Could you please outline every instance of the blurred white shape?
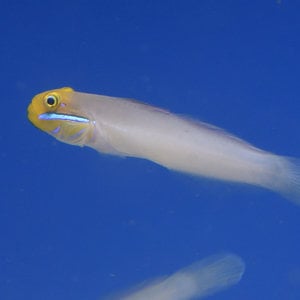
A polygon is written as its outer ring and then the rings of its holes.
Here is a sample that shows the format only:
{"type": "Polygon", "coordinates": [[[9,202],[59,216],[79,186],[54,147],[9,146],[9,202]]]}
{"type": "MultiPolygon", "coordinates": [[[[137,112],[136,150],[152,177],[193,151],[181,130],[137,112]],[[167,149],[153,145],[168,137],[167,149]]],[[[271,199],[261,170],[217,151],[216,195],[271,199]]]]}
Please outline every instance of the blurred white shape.
{"type": "Polygon", "coordinates": [[[115,300],[180,300],[201,299],[206,296],[214,293],[226,288],[239,282],[245,270],[245,264],[241,258],[233,254],[223,254],[210,256],[200,261],[194,263],[189,266],[179,270],[175,273],[167,277],[159,278],[145,285],[136,288],[128,292],[109,298],[115,300]]]}

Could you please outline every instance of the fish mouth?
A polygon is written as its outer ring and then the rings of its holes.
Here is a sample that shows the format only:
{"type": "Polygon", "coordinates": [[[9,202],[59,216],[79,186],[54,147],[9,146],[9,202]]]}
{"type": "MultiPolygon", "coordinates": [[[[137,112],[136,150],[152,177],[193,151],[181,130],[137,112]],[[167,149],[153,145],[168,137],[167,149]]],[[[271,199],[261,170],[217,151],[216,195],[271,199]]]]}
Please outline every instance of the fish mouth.
{"type": "Polygon", "coordinates": [[[37,120],[37,114],[35,110],[33,105],[31,103],[28,107],[27,112],[27,116],[31,123],[33,123],[35,126],[35,124],[37,120]]]}
{"type": "Polygon", "coordinates": [[[38,117],[39,120],[46,120],[65,121],[69,121],[77,123],[89,123],[90,121],[88,118],[80,116],[75,115],[63,114],[55,113],[51,112],[47,112],[47,113],[40,114],[38,117]]]}

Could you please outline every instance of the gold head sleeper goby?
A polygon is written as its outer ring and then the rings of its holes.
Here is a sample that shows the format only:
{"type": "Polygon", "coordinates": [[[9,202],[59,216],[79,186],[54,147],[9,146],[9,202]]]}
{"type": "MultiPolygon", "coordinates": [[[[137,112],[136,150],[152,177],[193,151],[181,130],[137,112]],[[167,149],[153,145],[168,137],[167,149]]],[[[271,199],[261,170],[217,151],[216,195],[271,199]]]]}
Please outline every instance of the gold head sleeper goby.
{"type": "Polygon", "coordinates": [[[214,126],[201,122],[195,121],[137,101],[121,98],[77,92],[67,86],[63,88],[44,92],[35,96],[28,108],[28,119],[37,127],[63,142],[75,145],[90,147],[100,152],[109,154],[147,159],[171,169],[196,175],[222,180],[249,184],[263,187],[280,193],[298,204],[300,203],[300,169],[298,160],[273,154],[259,149],[240,139],[214,126]]]}

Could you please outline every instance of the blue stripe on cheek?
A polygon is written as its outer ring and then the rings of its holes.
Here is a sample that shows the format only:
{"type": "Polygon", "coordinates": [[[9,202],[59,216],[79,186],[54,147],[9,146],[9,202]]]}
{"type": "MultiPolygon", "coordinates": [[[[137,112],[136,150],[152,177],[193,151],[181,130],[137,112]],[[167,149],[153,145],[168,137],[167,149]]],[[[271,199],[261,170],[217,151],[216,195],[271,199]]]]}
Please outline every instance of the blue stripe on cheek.
{"type": "Polygon", "coordinates": [[[60,131],[61,127],[59,126],[50,132],[54,133],[52,134],[56,134],[60,131]]]}
{"type": "Polygon", "coordinates": [[[74,134],[70,136],[71,139],[75,139],[81,136],[85,131],[85,129],[83,129],[74,134]]]}
{"type": "Polygon", "coordinates": [[[45,114],[40,114],[38,118],[41,120],[63,120],[75,122],[84,123],[89,123],[90,121],[89,119],[82,117],[71,115],[60,114],[52,113],[43,113],[45,114]]]}

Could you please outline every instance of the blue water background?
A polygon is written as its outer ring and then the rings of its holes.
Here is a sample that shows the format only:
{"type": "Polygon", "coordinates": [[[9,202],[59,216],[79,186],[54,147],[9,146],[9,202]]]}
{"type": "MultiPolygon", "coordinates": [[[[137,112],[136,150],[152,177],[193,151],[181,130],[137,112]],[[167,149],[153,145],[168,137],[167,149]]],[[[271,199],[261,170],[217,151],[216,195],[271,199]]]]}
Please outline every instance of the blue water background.
{"type": "Polygon", "coordinates": [[[300,1],[207,1],[10,1],[5,0],[1,2],[0,17],[1,115],[0,150],[0,300],[93,300],[156,276],[170,273],[208,255],[224,251],[239,254],[246,262],[246,274],[238,285],[209,299],[300,299],[300,206],[295,206],[278,195],[261,189],[202,180],[169,171],[148,161],[100,155],[91,149],[70,146],[59,142],[33,127],[27,120],[26,110],[31,99],[37,92],[69,85],[80,91],[139,99],[152,104],[220,126],[262,148],[279,154],[300,157],[299,116],[300,102],[300,1]]]}

